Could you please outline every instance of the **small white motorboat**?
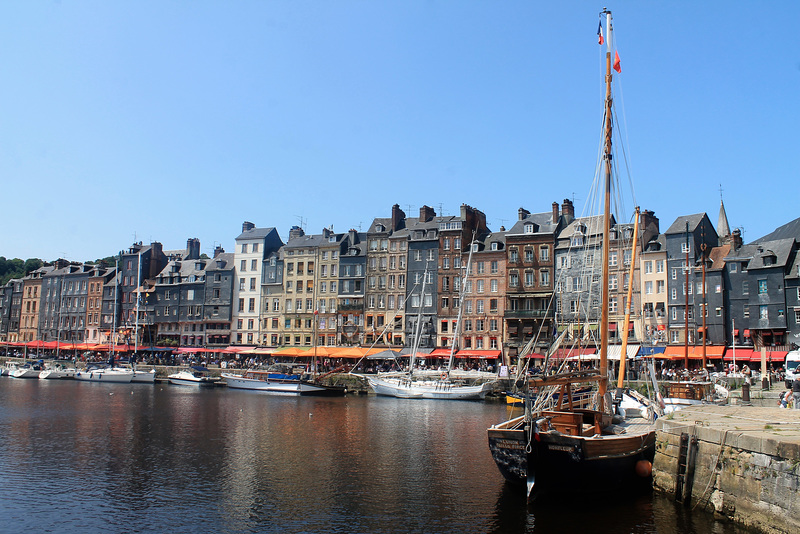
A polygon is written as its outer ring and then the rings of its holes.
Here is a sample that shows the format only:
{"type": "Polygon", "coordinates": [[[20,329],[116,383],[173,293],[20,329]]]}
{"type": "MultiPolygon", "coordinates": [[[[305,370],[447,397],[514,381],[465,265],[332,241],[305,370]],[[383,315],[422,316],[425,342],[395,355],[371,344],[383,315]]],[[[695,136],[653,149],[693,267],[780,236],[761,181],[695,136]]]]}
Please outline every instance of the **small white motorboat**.
{"type": "Polygon", "coordinates": [[[171,384],[194,386],[215,386],[220,380],[220,378],[210,376],[207,368],[198,366],[193,366],[191,371],[187,370],[182,370],[177,373],[172,374],[168,376],[168,379],[171,384]]]}
{"type": "Polygon", "coordinates": [[[64,378],[71,379],[75,378],[77,371],[74,367],[68,367],[60,363],[51,366],[47,366],[40,372],[39,377],[41,379],[59,379],[64,378]]]}
{"type": "Polygon", "coordinates": [[[16,378],[38,378],[43,366],[39,364],[34,364],[26,363],[28,364],[21,365],[10,371],[9,376],[16,378]]]}

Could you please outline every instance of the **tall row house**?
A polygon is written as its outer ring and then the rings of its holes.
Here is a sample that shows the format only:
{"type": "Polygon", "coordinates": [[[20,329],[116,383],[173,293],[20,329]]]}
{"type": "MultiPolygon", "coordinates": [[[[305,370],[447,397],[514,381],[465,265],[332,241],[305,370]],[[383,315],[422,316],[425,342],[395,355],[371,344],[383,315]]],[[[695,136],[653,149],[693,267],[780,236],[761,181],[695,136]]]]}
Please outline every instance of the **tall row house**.
{"type": "Polygon", "coordinates": [[[20,284],[20,293],[23,283],[20,279],[13,279],[0,288],[0,341],[5,342],[15,341],[19,334],[19,328],[18,321],[12,324],[11,307],[15,284],[20,284]],[[10,339],[12,335],[15,339],[10,339]]]}
{"type": "Polygon", "coordinates": [[[544,350],[552,343],[556,308],[552,300],[556,284],[556,247],[558,234],[574,220],[574,208],[571,200],[565,199],[559,212],[559,203],[553,202],[551,212],[532,214],[523,208],[518,209],[518,219],[505,236],[506,248],[506,298],[505,321],[507,355],[513,360],[531,338],[538,336],[537,349],[544,350]]]}
{"type": "Polygon", "coordinates": [[[125,343],[136,344],[151,344],[156,340],[157,330],[152,304],[148,308],[144,301],[146,297],[145,289],[154,285],[154,280],[167,263],[167,257],[164,253],[161,243],[153,242],[149,245],[144,245],[138,241],[121,254],[119,268],[121,274],[119,289],[121,310],[118,331],[125,343]]]}
{"type": "Polygon", "coordinates": [[[668,323],[668,343],[673,344],[695,344],[698,339],[698,328],[702,326],[702,318],[698,312],[703,301],[702,270],[695,269],[710,255],[712,249],[718,245],[718,236],[706,213],[678,217],[665,233],[665,245],[667,257],[668,323]],[[698,295],[697,286],[700,281],[700,292],[698,295]]]}
{"type": "Polygon", "coordinates": [[[638,235],[633,237],[635,225],[630,223],[614,225],[610,233],[609,276],[609,339],[612,343],[621,341],[623,337],[623,329],[628,329],[628,340],[641,342],[647,337],[642,322],[643,311],[642,288],[642,253],[650,242],[656,240],[659,234],[659,221],[652,211],[645,210],[640,213],[638,235]],[[637,262],[633,264],[634,246],[636,248],[637,262]],[[631,304],[627,301],[629,291],[631,295],[631,304]],[[628,314],[628,324],[624,322],[628,314]],[[631,281],[631,271],[634,276],[631,281]]]}
{"type": "Polygon", "coordinates": [[[38,338],[39,315],[42,284],[44,275],[54,269],[54,267],[46,265],[33,271],[27,276],[23,278],[23,292],[21,312],[19,332],[19,339],[26,342],[40,339],[38,338]]]}
{"type": "MultiPolygon", "coordinates": [[[[326,229],[322,234],[306,235],[300,227],[292,227],[288,241],[282,248],[284,270],[283,275],[285,294],[283,336],[287,345],[297,345],[312,346],[318,325],[316,319],[319,312],[318,307],[317,279],[321,245],[326,242],[331,233],[326,229]]],[[[326,307],[325,314],[326,321],[325,330],[327,332],[329,313],[326,307]]],[[[326,295],[328,282],[326,278],[326,295]]]]}
{"type": "MultiPolygon", "coordinates": [[[[433,300],[438,303],[436,327],[438,326],[436,342],[437,346],[446,347],[452,345],[460,305],[467,306],[461,314],[473,313],[473,299],[464,298],[465,302],[461,303],[462,295],[469,292],[470,287],[462,288],[461,286],[470,250],[480,248],[479,244],[488,234],[485,213],[462,203],[459,216],[441,216],[436,219],[438,223],[438,251],[437,294],[433,300]]],[[[472,329],[468,336],[461,335],[456,348],[467,348],[472,346],[472,329]],[[470,345],[464,345],[468,341],[470,345]]],[[[461,334],[466,334],[465,326],[473,324],[464,322],[461,334]]]]}
{"type": "MultiPolygon", "coordinates": [[[[567,339],[572,342],[596,343],[597,339],[597,331],[601,313],[601,288],[603,228],[602,216],[591,216],[574,219],[558,234],[555,250],[555,256],[557,277],[555,288],[557,331],[568,330],[567,339]]],[[[610,225],[612,229],[616,226],[616,221],[612,215],[610,225]]]]}
{"type": "Polygon", "coordinates": [[[400,285],[399,280],[405,280],[406,271],[407,247],[406,216],[396,203],[392,208],[391,218],[375,218],[367,232],[368,251],[365,324],[365,343],[372,344],[403,346],[404,342],[403,327],[404,322],[405,284],[400,285]]]}
{"type": "Polygon", "coordinates": [[[233,319],[235,333],[233,341],[238,344],[253,345],[257,344],[261,338],[260,333],[261,287],[263,262],[268,255],[281,247],[283,243],[275,228],[256,228],[252,222],[244,221],[242,228],[242,233],[235,239],[234,257],[237,281],[234,286],[233,300],[234,304],[233,319]]]}
{"type": "Polygon", "coordinates": [[[762,241],[731,250],[725,260],[732,291],[730,304],[731,328],[738,344],[751,344],[757,348],[768,346],[782,347],[789,344],[787,314],[787,295],[784,277],[791,275],[791,268],[796,262],[797,242],[792,238],[762,241]]]}
{"type": "MultiPolygon", "coordinates": [[[[470,262],[469,252],[464,252],[462,264],[471,263],[462,307],[462,321],[460,339],[457,347],[467,350],[493,350],[492,356],[500,356],[503,346],[505,301],[504,297],[506,282],[506,231],[485,234],[481,239],[475,239],[471,245],[472,258],[470,262]]],[[[441,330],[456,326],[452,323],[446,327],[445,319],[440,321],[441,330]]],[[[447,338],[442,338],[442,346],[448,346],[447,338]]]]}
{"type": "Polygon", "coordinates": [[[355,345],[364,343],[366,333],[364,326],[366,283],[367,250],[366,233],[358,232],[352,228],[343,238],[340,246],[339,263],[339,279],[338,312],[337,320],[341,328],[341,334],[338,341],[342,345],[355,345]]]}
{"type": "MultiPolygon", "coordinates": [[[[438,283],[439,224],[434,210],[427,206],[422,206],[418,220],[407,219],[408,239],[407,284],[405,308],[406,322],[406,338],[412,347],[418,334],[420,348],[435,348],[437,340],[437,330],[436,321],[438,317],[437,291],[438,283]]],[[[450,244],[458,250],[458,262],[460,266],[462,246],[460,238],[455,237],[459,240],[450,244]]],[[[459,294],[454,288],[453,293],[459,294]]]]}
{"type": "Polygon", "coordinates": [[[203,315],[205,339],[204,343],[206,347],[215,348],[227,347],[231,342],[235,264],[233,253],[225,253],[221,247],[216,247],[213,259],[205,260],[203,315]]]}

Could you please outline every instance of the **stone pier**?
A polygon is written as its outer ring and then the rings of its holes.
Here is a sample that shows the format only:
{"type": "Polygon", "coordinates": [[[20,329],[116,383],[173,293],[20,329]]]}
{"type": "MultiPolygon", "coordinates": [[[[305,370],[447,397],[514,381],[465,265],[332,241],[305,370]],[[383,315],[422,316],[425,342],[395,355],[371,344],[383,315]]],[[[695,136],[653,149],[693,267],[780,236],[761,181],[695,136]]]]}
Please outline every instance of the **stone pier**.
{"type": "Polygon", "coordinates": [[[656,454],[653,469],[655,489],[670,494],[687,505],[722,515],[735,522],[769,533],[800,533],[800,410],[758,407],[700,405],[675,412],[658,420],[656,454]]]}

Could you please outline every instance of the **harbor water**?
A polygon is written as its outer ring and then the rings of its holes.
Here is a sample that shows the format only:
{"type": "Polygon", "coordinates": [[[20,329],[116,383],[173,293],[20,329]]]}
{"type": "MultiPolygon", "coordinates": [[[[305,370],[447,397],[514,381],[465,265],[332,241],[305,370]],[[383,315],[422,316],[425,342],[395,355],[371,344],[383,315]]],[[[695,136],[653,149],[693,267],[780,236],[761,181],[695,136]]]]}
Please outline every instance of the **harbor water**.
{"type": "Polygon", "coordinates": [[[510,416],[504,403],[412,400],[359,396],[341,398],[279,397],[222,388],[203,389],[170,385],[114,384],[2,377],[0,387],[0,532],[121,532],[440,533],[570,532],[701,533],[732,533],[744,531],[701,512],[688,510],[657,494],[634,498],[609,495],[572,500],[527,503],[523,493],[505,484],[487,450],[486,427],[510,416]]]}

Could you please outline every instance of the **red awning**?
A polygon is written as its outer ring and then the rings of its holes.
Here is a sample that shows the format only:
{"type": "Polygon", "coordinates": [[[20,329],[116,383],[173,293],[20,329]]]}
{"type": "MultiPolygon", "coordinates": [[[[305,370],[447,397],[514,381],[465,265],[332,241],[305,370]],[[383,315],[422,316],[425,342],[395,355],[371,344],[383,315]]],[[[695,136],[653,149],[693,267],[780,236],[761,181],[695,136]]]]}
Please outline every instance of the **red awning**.
{"type": "Polygon", "coordinates": [[[702,333],[706,331],[706,327],[701,327],[703,326],[699,327],[698,327],[697,331],[700,333],[702,333]]]}
{"type": "Polygon", "coordinates": [[[739,329],[735,329],[733,332],[734,335],[738,336],[739,334],[739,329]]]}
{"type": "MultiPolygon", "coordinates": [[[[766,351],[766,358],[767,362],[771,362],[784,361],[787,351],[766,351]]],[[[762,354],[760,350],[753,350],[749,361],[752,363],[760,363],[762,354]]],[[[737,361],[738,359],[738,350],[737,352],[737,361]]]]}
{"type": "Polygon", "coordinates": [[[657,326],[657,330],[662,331],[666,330],[666,325],[661,324],[657,326]]]}
{"type": "MultiPolygon", "coordinates": [[[[735,353],[737,364],[740,362],[749,361],[753,353],[753,349],[735,348],[735,353]]],[[[725,362],[733,362],[734,358],[734,349],[729,348],[723,358],[725,362]]]]}
{"type": "Polygon", "coordinates": [[[609,331],[616,331],[617,327],[617,324],[615,323],[609,323],[608,327],[609,329],[609,331]]]}
{"type": "Polygon", "coordinates": [[[551,356],[555,359],[562,359],[570,357],[584,356],[593,355],[597,351],[593,348],[573,348],[571,349],[559,349],[551,356]]]}
{"type": "Polygon", "coordinates": [[[495,359],[499,358],[500,354],[500,350],[486,350],[468,349],[464,349],[457,352],[456,357],[461,358],[476,358],[495,359]]]}
{"type": "Polygon", "coordinates": [[[751,337],[750,331],[749,329],[745,329],[743,334],[745,338],[746,337],[751,337]]]}

